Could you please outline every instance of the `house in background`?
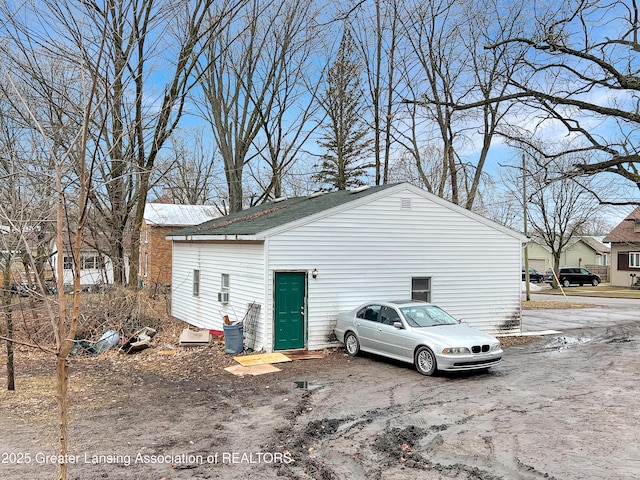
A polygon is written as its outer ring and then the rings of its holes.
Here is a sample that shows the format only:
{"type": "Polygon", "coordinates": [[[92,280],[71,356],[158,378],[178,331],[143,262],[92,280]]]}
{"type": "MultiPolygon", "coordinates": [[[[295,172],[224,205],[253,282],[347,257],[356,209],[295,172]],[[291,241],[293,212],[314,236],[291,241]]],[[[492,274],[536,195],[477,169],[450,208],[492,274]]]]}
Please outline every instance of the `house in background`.
{"type": "MultiPolygon", "coordinates": [[[[109,251],[107,245],[101,245],[100,248],[96,248],[97,242],[93,239],[85,236],[85,241],[81,249],[80,284],[81,288],[87,290],[104,285],[110,285],[114,283],[114,270],[112,261],[107,252],[109,251]]],[[[68,241],[65,240],[63,260],[63,282],[66,291],[72,287],[74,280],[73,257],[72,251],[68,241]]],[[[58,259],[55,241],[55,238],[51,243],[51,266],[53,273],[57,272],[58,259]]],[[[128,266],[128,259],[125,257],[124,263],[128,266]]]]}
{"type": "MultiPolygon", "coordinates": [[[[594,270],[594,273],[602,274],[602,272],[607,270],[606,266],[610,264],[610,248],[601,241],[601,237],[587,236],[573,237],[561,255],[560,265],[569,266],[581,267],[594,270]]],[[[528,249],[529,266],[543,273],[554,264],[550,249],[538,238],[533,236],[527,245],[528,249]]]]}
{"type": "Polygon", "coordinates": [[[619,224],[605,237],[603,241],[611,244],[611,284],[617,286],[634,286],[640,288],[640,207],[637,207],[619,224]]]}
{"type": "Polygon", "coordinates": [[[139,275],[145,286],[167,286],[171,284],[172,243],[165,238],[167,234],[180,228],[199,224],[220,216],[219,212],[216,207],[205,205],[183,205],[168,203],[147,203],[145,207],[144,216],[141,232],[140,253],[140,270],[139,275]]]}
{"type": "Polygon", "coordinates": [[[253,308],[256,326],[245,339],[248,346],[256,350],[321,349],[336,344],[331,339],[338,312],[351,309],[366,301],[377,299],[421,299],[436,303],[470,326],[492,333],[519,332],[521,327],[520,302],[522,247],[526,237],[407,183],[403,183],[277,200],[195,226],[170,233],[167,238],[173,240],[172,316],[201,328],[222,329],[224,314],[241,321],[253,308]]]}

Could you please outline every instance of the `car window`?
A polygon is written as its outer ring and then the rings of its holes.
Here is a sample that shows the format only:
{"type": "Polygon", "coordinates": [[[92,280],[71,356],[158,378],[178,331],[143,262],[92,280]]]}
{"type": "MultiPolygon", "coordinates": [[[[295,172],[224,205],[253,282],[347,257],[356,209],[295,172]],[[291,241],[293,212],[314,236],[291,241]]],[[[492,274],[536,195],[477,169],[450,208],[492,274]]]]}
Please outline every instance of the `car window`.
{"type": "Polygon", "coordinates": [[[441,325],[447,325],[458,324],[457,320],[452,317],[443,310],[438,307],[431,305],[423,305],[400,308],[402,313],[409,324],[414,327],[427,327],[441,325]]]}
{"type": "Polygon", "coordinates": [[[587,270],[583,268],[581,270],[580,268],[580,273],[587,275],[590,275],[590,272],[587,270]]]}
{"type": "Polygon", "coordinates": [[[380,311],[381,307],[380,305],[369,305],[359,310],[357,314],[357,318],[373,321],[378,321],[378,315],[380,311]]]}
{"type": "Polygon", "coordinates": [[[401,321],[398,313],[393,307],[382,306],[380,312],[380,322],[384,324],[391,325],[397,321],[401,321]]]}

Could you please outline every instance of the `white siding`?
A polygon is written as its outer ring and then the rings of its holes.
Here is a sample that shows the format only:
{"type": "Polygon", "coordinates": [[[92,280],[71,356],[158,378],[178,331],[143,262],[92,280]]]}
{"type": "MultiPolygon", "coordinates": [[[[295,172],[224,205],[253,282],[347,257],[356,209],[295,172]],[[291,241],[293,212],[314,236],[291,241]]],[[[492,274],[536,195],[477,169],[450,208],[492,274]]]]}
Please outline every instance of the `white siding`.
{"type": "MultiPolygon", "coordinates": [[[[308,349],[318,349],[329,345],[328,336],[332,331],[338,311],[351,309],[361,303],[373,299],[410,299],[412,277],[432,277],[431,300],[468,324],[488,332],[513,331],[520,323],[521,243],[519,238],[418,195],[408,189],[376,200],[283,232],[268,239],[268,303],[272,301],[271,291],[273,272],[280,270],[319,270],[318,279],[308,278],[308,349]],[[402,208],[402,204],[409,199],[412,208],[402,208]]],[[[270,326],[273,322],[271,309],[267,310],[266,324],[270,326]]]]}
{"type": "MultiPolygon", "coordinates": [[[[104,263],[104,269],[80,269],[80,285],[83,287],[96,285],[101,283],[105,283],[111,285],[114,283],[114,278],[113,265],[109,257],[105,255],[102,255],[102,260],[104,263]]],[[[72,269],[63,269],[63,285],[73,285],[74,281],[74,274],[72,269]]],[[[51,256],[52,262],[52,270],[57,272],[57,255],[51,256]]],[[[127,267],[126,274],[126,278],[128,278],[128,257],[126,257],[124,262],[127,267]]],[[[83,255],[93,255],[98,256],[98,253],[83,253],[83,255]]]]}
{"type": "Polygon", "coordinates": [[[255,302],[261,305],[258,330],[255,346],[257,350],[264,348],[265,332],[263,327],[265,306],[264,269],[263,244],[249,244],[181,242],[173,242],[172,267],[172,316],[201,328],[223,330],[223,316],[228,314],[232,321],[244,319],[249,303],[255,302]],[[228,274],[230,279],[229,302],[226,306],[218,301],[218,294],[221,290],[221,277],[223,273],[228,274]],[[200,288],[198,297],[193,295],[193,270],[200,270],[200,288]]]}

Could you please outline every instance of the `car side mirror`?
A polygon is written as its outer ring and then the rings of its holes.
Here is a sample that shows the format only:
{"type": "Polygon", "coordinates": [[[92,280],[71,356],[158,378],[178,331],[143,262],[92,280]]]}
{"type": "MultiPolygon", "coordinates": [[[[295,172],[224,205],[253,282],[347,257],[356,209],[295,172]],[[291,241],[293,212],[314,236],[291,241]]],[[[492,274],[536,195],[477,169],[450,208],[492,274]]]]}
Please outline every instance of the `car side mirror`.
{"type": "Polygon", "coordinates": [[[394,327],[398,329],[404,329],[404,327],[402,323],[398,321],[395,321],[393,324],[394,327]]]}

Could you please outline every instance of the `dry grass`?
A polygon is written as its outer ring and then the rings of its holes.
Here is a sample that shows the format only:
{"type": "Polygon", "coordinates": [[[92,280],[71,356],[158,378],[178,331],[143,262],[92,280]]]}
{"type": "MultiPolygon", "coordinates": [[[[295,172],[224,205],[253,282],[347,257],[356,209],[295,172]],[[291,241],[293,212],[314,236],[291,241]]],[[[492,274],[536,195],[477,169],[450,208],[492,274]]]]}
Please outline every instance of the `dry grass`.
{"type": "Polygon", "coordinates": [[[566,301],[522,301],[522,309],[560,309],[583,308],[589,308],[595,306],[592,304],[581,303],[566,301]]]}
{"type": "Polygon", "coordinates": [[[500,342],[503,347],[510,347],[522,345],[530,343],[538,340],[541,338],[538,336],[508,336],[506,337],[497,337],[500,341],[500,342]]]}

